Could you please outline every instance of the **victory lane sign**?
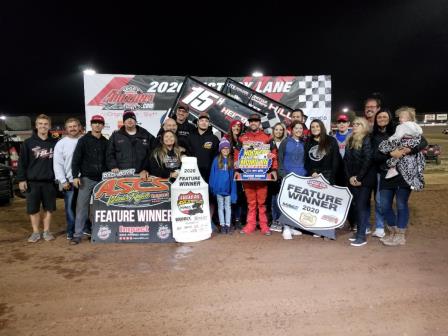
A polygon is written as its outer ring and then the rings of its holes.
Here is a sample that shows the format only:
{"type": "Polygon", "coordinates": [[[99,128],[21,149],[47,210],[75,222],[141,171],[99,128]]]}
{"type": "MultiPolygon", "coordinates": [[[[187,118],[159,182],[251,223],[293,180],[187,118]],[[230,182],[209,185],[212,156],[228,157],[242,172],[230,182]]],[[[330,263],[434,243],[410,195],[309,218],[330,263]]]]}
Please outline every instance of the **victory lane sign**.
{"type": "Polygon", "coordinates": [[[116,173],[108,172],[103,174],[103,180],[95,186],[93,192],[92,217],[92,243],[108,243],[112,242],[125,243],[160,242],[174,242],[172,234],[170,198],[170,182],[166,179],[150,176],[147,181],[142,180],[138,175],[134,175],[134,168],[116,173]]]}

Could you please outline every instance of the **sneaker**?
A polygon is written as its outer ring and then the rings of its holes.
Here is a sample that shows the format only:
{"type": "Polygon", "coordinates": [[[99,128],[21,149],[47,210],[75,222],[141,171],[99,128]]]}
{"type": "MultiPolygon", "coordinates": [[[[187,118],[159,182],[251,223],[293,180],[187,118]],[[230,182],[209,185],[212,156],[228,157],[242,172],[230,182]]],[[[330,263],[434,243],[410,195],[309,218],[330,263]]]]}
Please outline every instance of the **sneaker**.
{"type": "Polygon", "coordinates": [[[320,238],[321,236],[322,235],[314,234],[313,233],[313,237],[316,238],[320,238]]]}
{"type": "Polygon", "coordinates": [[[354,241],[350,244],[352,246],[359,247],[367,244],[367,241],[358,239],[354,241]]]}
{"type": "Polygon", "coordinates": [[[385,179],[389,179],[398,175],[399,174],[396,168],[394,167],[390,168],[389,168],[385,177],[385,179]]]}
{"type": "Polygon", "coordinates": [[[266,236],[271,236],[272,234],[270,230],[268,230],[264,232],[261,232],[266,236]]]}
{"type": "Polygon", "coordinates": [[[279,232],[282,232],[282,225],[279,224],[278,221],[273,221],[270,227],[271,232],[272,231],[279,232]]]}
{"type": "Polygon", "coordinates": [[[85,235],[89,237],[91,236],[91,231],[86,229],[86,230],[83,231],[83,235],[85,235]]]}
{"type": "Polygon", "coordinates": [[[366,235],[371,234],[371,232],[370,228],[367,228],[366,231],[366,235]]]}
{"type": "Polygon", "coordinates": [[[35,232],[28,238],[28,242],[33,243],[34,243],[40,240],[41,238],[41,236],[39,232],[35,232]]]}
{"type": "Polygon", "coordinates": [[[44,231],[43,234],[43,238],[47,241],[51,241],[55,239],[55,237],[51,234],[52,233],[48,231],[44,231]]]}
{"type": "Polygon", "coordinates": [[[290,228],[290,230],[293,236],[298,236],[302,235],[302,232],[299,230],[292,228],[290,228]]]}
{"type": "Polygon", "coordinates": [[[283,239],[288,240],[294,239],[293,238],[291,232],[291,230],[288,225],[287,227],[286,224],[283,229],[283,234],[282,232],[283,239]]]}
{"type": "Polygon", "coordinates": [[[374,237],[383,238],[385,236],[385,232],[384,229],[377,229],[373,232],[372,237],[374,237]]]}
{"type": "Polygon", "coordinates": [[[356,235],[353,235],[349,238],[347,239],[351,242],[357,241],[356,240],[356,235]]]}
{"type": "Polygon", "coordinates": [[[72,240],[73,239],[73,235],[71,234],[67,234],[66,239],[68,240],[72,240]]]}
{"type": "Polygon", "coordinates": [[[241,219],[235,219],[234,223],[235,229],[240,229],[242,228],[242,224],[240,220],[241,219]]]}
{"type": "Polygon", "coordinates": [[[81,237],[75,237],[70,241],[70,245],[76,245],[80,243],[81,241],[81,237]]]}

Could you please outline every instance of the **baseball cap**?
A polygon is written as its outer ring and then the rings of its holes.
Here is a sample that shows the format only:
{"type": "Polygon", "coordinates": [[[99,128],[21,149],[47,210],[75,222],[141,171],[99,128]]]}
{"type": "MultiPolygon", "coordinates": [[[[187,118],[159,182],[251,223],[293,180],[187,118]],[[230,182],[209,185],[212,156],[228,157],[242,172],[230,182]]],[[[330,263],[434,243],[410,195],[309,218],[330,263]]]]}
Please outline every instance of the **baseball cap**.
{"type": "Polygon", "coordinates": [[[130,118],[134,119],[136,122],[136,117],[135,113],[131,110],[125,110],[123,114],[123,122],[130,118]]]}
{"type": "Polygon", "coordinates": [[[102,123],[104,124],[105,122],[104,118],[102,117],[104,116],[98,115],[93,115],[91,118],[90,122],[93,123],[97,122],[102,123]]]}
{"type": "Polygon", "coordinates": [[[198,117],[198,120],[204,118],[208,119],[209,121],[210,119],[210,118],[208,114],[209,113],[203,112],[201,112],[198,117]]]}
{"type": "Polygon", "coordinates": [[[182,109],[186,111],[187,112],[189,112],[189,108],[188,105],[183,104],[179,104],[177,107],[177,109],[182,109]]]}
{"type": "Polygon", "coordinates": [[[337,121],[349,122],[349,118],[346,114],[342,114],[338,116],[337,121]]]}
{"type": "Polygon", "coordinates": [[[255,113],[253,114],[251,114],[248,119],[249,123],[251,121],[261,121],[261,119],[260,115],[259,115],[255,113]]]}

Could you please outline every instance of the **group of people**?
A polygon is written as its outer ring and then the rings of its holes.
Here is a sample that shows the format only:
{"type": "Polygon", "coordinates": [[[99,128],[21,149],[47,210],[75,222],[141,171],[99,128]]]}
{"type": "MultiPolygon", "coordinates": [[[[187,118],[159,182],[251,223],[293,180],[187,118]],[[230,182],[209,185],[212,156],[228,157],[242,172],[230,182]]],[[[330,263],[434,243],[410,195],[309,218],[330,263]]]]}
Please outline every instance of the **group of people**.
{"type": "Polygon", "coordinates": [[[133,168],[145,180],[151,175],[175,180],[179,173],[182,155],[196,156],[201,177],[209,184],[211,216],[215,214],[222,233],[229,234],[235,228],[248,235],[254,232],[258,224],[262,234],[269,236],[272,231],[281,231],[285,240],[303,232],[280,222],[280,212],[276,202],[282,178],[292,172],[300,176],[316,176],[321,173],[329,183],[348,187],[354,196],[348,221],[357,232],[350,238],[352,246],[364,246],[370,229],[370,200],[373,192],[375,200],[375,236],[380,238],[385,245],[395,246],[405,244],[405,233],[409,220],[408,200],[412,190],[421,190],[424,184],[423,179],[424,160],[420,150],[427,145],[420,128],[415,122],[415,110],[409,107],[400,108],[396,112],[401,124],[396,128],[391,112],[381,108],[380,99],[370,98],[365,101],[365,116],[353,119],[351,131],[348,115],[338,115],[336,132],[331,136],[320,119],[311,120],[309,129],[305,126],[306,117],[301,109],[296,109],[291,113],[288,127],[281,123],[276,124],[269,135],[262,130],[260,115],[254,114],[249,117],[247,130],[240,120],[232,120],[228,133],[220,139],[213,134],[209,114],[199,113],[196,127],[189,119],[188,106],[179,105],[171,119],[166,117],[156,137],[137,124],[136,114],[130,110],[123,112],[123,126],[107,139],[103,136],[104,118],[97,114],[90,119],[91,131],[83,135],[79,119],[71,118],[65,122],[66,137],[57,142],[48,135],[52,120],[43,114],[36,117],[36,129],[31,138],[26,140],[21,149],[17,179],[27,199],[27,212],[30,216],[33,232],[27,241],[36,242],[42,238],[48,241],[55,238],[50,232],[51,214],[56,208],[56,192],[53,182],[57,182],[64,196],[68,240],[74,245],[79,244],[85,234],[89,234],[89,201],[94,187],[101,179],[103,172],[133,168]],[[269,181],[239,181],[241,173],[238,164],[239,151],[246,145],[256,143],[268,145],[272,162],[267,174],[269,181]],[[391,208],[396,197],[397,211],[391,208]],[[40,233],[41,218],[44,231],[40,233]],[[385,221],[389,229],[385,233],[385,221]],[[43,215],[39,212],[42,203],[43,215]]]}

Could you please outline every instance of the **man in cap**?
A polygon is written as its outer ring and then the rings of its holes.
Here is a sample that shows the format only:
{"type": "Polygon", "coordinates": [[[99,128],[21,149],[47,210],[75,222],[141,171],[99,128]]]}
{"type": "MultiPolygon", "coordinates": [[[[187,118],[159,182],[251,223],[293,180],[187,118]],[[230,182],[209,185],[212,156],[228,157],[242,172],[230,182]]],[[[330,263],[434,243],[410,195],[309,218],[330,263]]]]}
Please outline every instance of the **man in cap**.
{"type": "Polygon", "coordinates": [[[135,113],[131,110],[125,110],[123,114],[123,121],[124,125],[118,130],[114,131],[109,140],[106,156],[106,162],[107,168],[113,172],[117,172],[123,169],[135,169],[135,173],[140,173],[145,165],[145,161],[150,154],[152,149],[155,145],[155,137],[145,129],[137,125],[137,121],[135,113]]]}
{"type": "Polygon", "coordinates": [[[340,153],[342,158],[344,157],[346,144],[348,139],[348,137],[351,133],[351,130],[349,130],[350,121],[348,116],[345,114],[340,114],[337,118],[337,130],[334,134],[335,139],[336,138],[339,148],[340,153]]]}
{"type": "Polygon", "coordinates": [[[192,156],[196,157],[198,162],[198,167],[202,177],[208,184],[211,167],[213,160],[218,153],[219,140],[213,133],[210,124],[209,115],[205,112],[201,112],[198,117],[198,129],[188,137],[187,142],[188,150],[192,156]]]}
{"type": "MultiPolygon", "coordinates": [[[[258,216],[261,232],[265,235],[270,236],[271,234],[268,224],[268,220],[266,212],[266,205],[265,205],[268,192],[268,182],[262,181],[250,181],[246,182],[243,182],[243,186],[247,200],[248,206],[247,218],[246,225],[240,233],[249,234],[255,230],[257,222],[257,208],[258,210],[258,216]]],[[[272,163],[270,170],[271,177],[275,180],[277,179],[277,151],[276,146],[271,142],[271,137],[263,132],[260,128],[261,124],[261,117],[257,114],[252,114],[249,118],[249,128],[246,133],[240,137],[240,142],[242,146],[259,143],[264,144],[270,144],[272,163]]],[[[238,162],[239,151],[237,148],[234,153],[234,162],[238,162]]],[[[239,172],[236,172],[235,178],[239,179],[239,172]]]]}
{"type": "Polygon", "coordinates": [[[176,113],[174,117],[177,124],[177,128],[178,142],[184,144],[187,142],[188,137],[192,134],[196,133],[196,127],[188,120],[189,114],[189,106],[182,104],[177,105],[176,113]]]}
{"type": "Polygon", "coordinates": [[[377,96],[371,95],[373,96],[369,97],[365,100],[364,109],[364,115],[367,120],[369,123],[371,130],[373,127],[376,114],[380,111],[381,107],[381,99],[377,96]]]}
{"type": "Polygon", "coordinates": [[[56,179],[59,183],[60,189],[63,193],[64,199],[64,205],[67,229],[67,239],[71,240],[73,237],[75,226],[75,204],[77,193],[73,187],[72,160],[74,152],[81,135],[81,124],[79,120],[75,118],[70,118],[66,120],[65,125],[66,136],[56,143],[53,161],[53,167],[56,179]]]}
{"type": "Polygon", "coordinates": [[[78,195],[76,205],[76,210],[75,229],[74,236],[70,243],[75,245],[81,242],[83,234],[90,235],[90,229],[86,224],[89,212],[89,205],[90,199],[93,189],[97,183],[101,181],[103,172],[107,171],[106,162],[106,153],[108,141],[102,134],[105,123],[104,118],[100,115],[93,115],[90,121],[92,129],[79,140],[74,153],[72,162],[73,184],[78,190],[78,195]]]}

